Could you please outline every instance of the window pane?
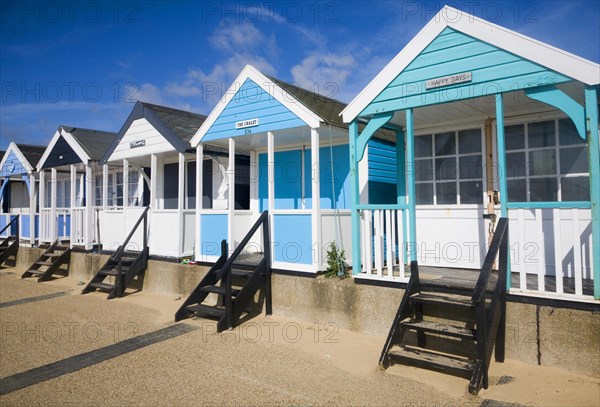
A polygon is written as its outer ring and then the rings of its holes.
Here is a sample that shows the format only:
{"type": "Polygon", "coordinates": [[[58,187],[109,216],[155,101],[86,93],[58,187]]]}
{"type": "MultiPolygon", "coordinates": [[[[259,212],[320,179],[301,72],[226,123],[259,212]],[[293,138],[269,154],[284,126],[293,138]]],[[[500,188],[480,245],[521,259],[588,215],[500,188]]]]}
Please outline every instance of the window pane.
{"type": "Polygon", "coordinates": [[[526,188],[526,184],[525,180],[507,180],[508,196],[508,201],[513,202],[527,202],[526,188]]]}
{"type": "Polygon", "coordinates": [[[163,209],[178,209],[178,174],[179,170],[178,168],[179,164],[177,163],[164,164],[164,177],[163,194],[164,202],[163,209]]]}
{"type": "Polygon", "coordinates": [[[530,179],[530,202],[543,201],[557,201],[557,179],[553,177],[551,178],[530,179]]]}
{"type": "Polygon", "coordinates": [[[122,172],[118,172],[117,174],[116,172],[116,205],[118,206],[122,206],[123,204],[123,174],[122,172]]]}
{"type": "Polygon", "coordinates": [[[415,157],[432,157],[432,139],[431,135],[426,135],[424,136],[419,136],[415,137],[414,142],[415,153],[415,157]]]}
{"type": "Polygon", "coordinates": [[[452,157],[444,158],[440,158],[435,160],[435,166],[436,180],[449,180],[456,179],[457,175],[456,161],[456,157],[454,156],[452,157]]]}
{"type": "Polygon", "coordinates": [[[422,159],[420,160],[415,160],[415,177],[416,181],[428,181],[433,180],[433,159],[422,159]]]}
{"type": "Polygon", "coordinates": [[[422,205],[429,204],[433,204],[433,183],[420,183],[416,185],[416,204],[422,205]]]}
{"type": "Polygon", "coordinates": [[[536,148],[541,147],[554,146],[556,141],[555,138],[555,125],[554,121],[544,121],[546,122],[530,123],[528,125],[528,139],[530,148],[536,148]]]}
{"type": "Polygon", "coordinates": [[[482,204],[482,189],[483,189],[481,180],[476,182],[460,182],[460,200],[461,204],[482,204]]]}
{"type": "Polygon", "coordinates": [[[457,195],[456,184],[454,181],[449,183],[436,183],[436,194],[437,204],[456,204],[457,195]]]}
{"type": "Polygon", "coordinates": [[[589,179],[586,175],[585,177],[566,177],[561,179],[561,201],[590,201],[589,186],[589,179]]]}
{"type": "Polygon", "coordinates": [[[481,129],[474,129],[470,130],[458,131],[459,153],[463,154],[466,153],[476,153],[482,151],[481,140],[481,129]]]}
{"type": "Polygon", "coordinates": [[[587,148],[585,147],[575,147],[571,148],[559,149],[560,159],[561,174],[587,173],[589,172],[587,148]]]}
{"type": "Polygon", "coordinates": [[[529,153],[529,175],[535,176],[546,175],[552,175],[556,174],[556,157],[555,150],[543,150],[539,151],[534,151],[529,153]]]}
{"type": "Polygon", "coordinates": [[[192,161],[187,163],[187,175],[186,179],[187,187],[187,194],[186,199],[187,205],[187,209],[195,209],[196,201],[195,203],[196,197],[196,161],[192,161]]]}
{"type": "Polygon", "coordinates": [[[523,149],[525,148],[525,144],[524,125],[514,125],[512,126],[508,126],[504,128],[505,134],[505,147],[507,151],[510,150],[523,149]]]}
{"type": "Polygon", "coordinates": [[[459,164],[460,174],[459,176],[461,180],[472,179],[482,179],[482,158],[480,154],[476,156],[469,156],[459,157],[459,164]]]}
{"type": "Polygon", "coordinates": [[[435,152],[436,156],[445,155],[455,154],[456,152],[455,139],[455,135],[454,131],[449,133],[435,134],[435,152]]]}
{"type": "Polygon", "coordinates": [[[586,144],[586,141],[580,138],[576,128],[572,120],[568,119],[560,119],[559,122],[559,141],[560,145],[586,144]]]}
{"type": "Polygon", "coordinates": [[[525,166],[526,168],[525,159],[525,152],[519,152],[515,153],[507,153],[506,156],[507,173],[507,177],[517,177],[523,180],[525,179],[525,166]]]}
{"type": "Polygon", "coordinates": [[[129,206],[137,206],[139,203],[139,190],[138,192],[139,184],[139,175],[138,171],[131,171],[130,169],[129,174],[128,194],[129,206]]]}

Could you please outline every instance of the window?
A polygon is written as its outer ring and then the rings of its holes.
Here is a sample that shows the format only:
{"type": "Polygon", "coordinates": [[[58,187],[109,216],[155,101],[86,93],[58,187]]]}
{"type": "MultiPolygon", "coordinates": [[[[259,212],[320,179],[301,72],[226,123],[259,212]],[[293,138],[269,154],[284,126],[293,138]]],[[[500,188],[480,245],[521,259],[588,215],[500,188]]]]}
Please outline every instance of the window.
{"type": "Polygon", "coordinates": [[[140,203],[139,191],[140,175],[138,171],[129,169],[128,178],[128,206],[138,206],[140,203]]]}
{"type": "Polygon", "coordinates": [[[186,163],[186,209],[195,209],[196,205],[196,161],[190,161],[186,163]]]}
{"type": "Polygon", "coordinates": [[[586,142],[580,138],[573,122],[569,119],[560,119],[514,125],[505,127],[508,195],[508,200],[512,202],[573,201],[589,201],[589,174],[587,147],[586,142]]]}
{"type": "Polygon", "coordinates": [[[481,204],[483,200],[483,181],[482,138],[480,129],[470,129],[415,137],[415,168],[416,190],[416,203],[421,205],[476,204],[481,204]]]}
{"type": "Polygon", "coordinates": [[[95,206],[102,206],[103,204],[103,176],[101,175],[96,175],[95,178],[94,188],[95,190],[95,206]]]}
{"type": "Polygon", "coordinates": [[[163,194],[164,203],[163,205],[163,209],[178,209],[178,178],[179,168],[178,170],[179,163],[170,163],[168,164],[164,164],[164,171],[163,194]]]}

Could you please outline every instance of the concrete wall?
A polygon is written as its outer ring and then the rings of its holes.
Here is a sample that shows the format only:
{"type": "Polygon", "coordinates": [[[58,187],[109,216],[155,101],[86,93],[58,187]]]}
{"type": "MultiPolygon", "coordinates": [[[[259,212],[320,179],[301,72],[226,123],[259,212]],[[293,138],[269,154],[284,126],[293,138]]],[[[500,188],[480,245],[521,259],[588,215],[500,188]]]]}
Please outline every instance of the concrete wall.
{"type": "MultiPolygon", "coordinates": [[[[335,323],[337,327],[386,337],[402,298],[404,289],[357,284],[351,279],[298,277],[276,274],[272,278],[274,314],[322,324],[335,323]]],[[[506,357],[533,365],[553,366],[579,373],[600,377],[600,312],[595,312],[509,302],[507,308],[506,357]]],[[[178,263],[150,260],[142,284],[142,290],[168,295],[186,297],[209,269],[203,266],[182,265],[178,263]]],[[[69,275],[87,283],[109,256],[89,253],[73,253],[69,275]]],[[[18,258],[20,266],[27,267],[36,260],[40,253],[40,249],[20,247],[18,258]]]]}

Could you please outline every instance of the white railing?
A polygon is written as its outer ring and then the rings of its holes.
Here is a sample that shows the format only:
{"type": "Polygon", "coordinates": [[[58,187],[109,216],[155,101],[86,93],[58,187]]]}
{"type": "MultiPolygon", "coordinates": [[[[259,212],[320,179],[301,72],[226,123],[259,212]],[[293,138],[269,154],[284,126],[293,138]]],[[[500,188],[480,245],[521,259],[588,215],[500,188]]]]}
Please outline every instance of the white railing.
{"type": "Polygon", "coordinates": [[[510,227],[511,273],[519,279],[514,278],[509,291],[513,294],[520,294],[586,301],[593,300],[593,283],[591,210],[587,208],[569,207],[565,202],[561,208],[515,208],[509,210],[510,227]]]}
{"type": "Polygon", "coordinates": [[[385,206],[369,205],[370,209],[360,209],[361,256],[362,267],[360,277],[373,278],[405,282],[409,279],[405,274],[404,265],[406,261],[407,249],[408,224],[406,219],[407,209],[385,209],[385,206]]]}
{"type": "Polygon", "coordinates": [[[86,239],[86,208],[84,207],[75,207],[71,209],[72,213],[71,218],[71,231],[71,241],[72,245],[77,245],[81,246],[87,244],[86,239]]]}
{"type": "Polygon", "coordinates": [[[70,240],[70,228],[71,224],[70,217],[70,209],[56,209],[56,220],[55,218],[56,226],[56,236],[61,240],[70,240]]]}
{"type": "Polygon", "coordinates": [[[40,241],[45,242],[51,242],[55,240],[56,218],[53,217],[51,208],[41,208],[40,211],[40,241]]]}

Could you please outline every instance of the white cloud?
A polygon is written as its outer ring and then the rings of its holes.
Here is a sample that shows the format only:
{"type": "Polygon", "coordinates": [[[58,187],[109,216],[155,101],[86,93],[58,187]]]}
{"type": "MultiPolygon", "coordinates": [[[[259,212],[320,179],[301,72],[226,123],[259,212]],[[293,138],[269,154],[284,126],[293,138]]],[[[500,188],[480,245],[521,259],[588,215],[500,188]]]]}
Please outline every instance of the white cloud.
{"type": "Polygon", "coordinates": [[[155,85],[149,83],[145,83],[140,85],[138,89],[131,95],[131,99],[136,99],[145,102],[157,104],[164,104],[164,98],[159,88],[155,85]]]}
{"type": "Polygon", "coordinates": [[[320,94],[337,99],[342,99],[346,97],[345,93],[340,93],[348,79],[355,69],[356,64],[353,56],[349,54],[318,54],[314,53],[303,59],[301,63],[294,66],[291,71],[295,83],[304,88],[319,92],[320,94]]]}
{"type": "Polygon", "coordinates": [[[240,52],[247,53],[258,50],[261,51],[266,51],[269,55],[274,56],[278,52],[274,34],[267,35],[261,31],[254,25],[248,22],[244,22],[236,24],[227,24],[222,22],[208,39],[209,43],[217,50],[221,52],[234,54],[240,52]]]}

